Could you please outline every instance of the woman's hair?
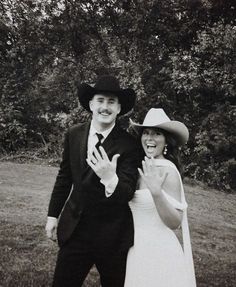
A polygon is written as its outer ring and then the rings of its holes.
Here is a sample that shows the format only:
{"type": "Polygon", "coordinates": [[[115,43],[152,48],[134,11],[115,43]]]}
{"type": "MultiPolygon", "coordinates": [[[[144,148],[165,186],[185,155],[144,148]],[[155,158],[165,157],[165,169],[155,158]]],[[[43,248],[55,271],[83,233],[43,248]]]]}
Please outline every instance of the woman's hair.
{"type": "Polygon", "coordinates": [[[182,172],[182,166],[180,160],[180,151],[179,146],[176,139],[175,138],[172,134],[162,129],[156,129],[159,130],[164,134],[166,140],[167,150],[166,154],[164,154],[164,157],[169,160],[173,162],[176,166],[180,173],[182,172]]]}

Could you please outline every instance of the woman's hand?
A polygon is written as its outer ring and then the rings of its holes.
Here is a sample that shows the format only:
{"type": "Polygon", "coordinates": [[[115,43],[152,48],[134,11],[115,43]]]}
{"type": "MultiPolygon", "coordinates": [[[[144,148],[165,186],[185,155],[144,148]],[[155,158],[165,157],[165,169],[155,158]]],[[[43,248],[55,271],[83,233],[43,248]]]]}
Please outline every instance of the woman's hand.
{"type": "Polygon", "coordinates": [[[139,168],[138,170],[140,175],[142,179],[145,183],[148,188],[151,192],[153,196],[158,196],[161,192],[162,187],[168,174],[169,173],[165,172],[159,167],[155,165],[155,161],[152,157],[151,159],[145,156],[144,161],[143,159],[142,164],[143,170],[142,170],[139,168]]]}

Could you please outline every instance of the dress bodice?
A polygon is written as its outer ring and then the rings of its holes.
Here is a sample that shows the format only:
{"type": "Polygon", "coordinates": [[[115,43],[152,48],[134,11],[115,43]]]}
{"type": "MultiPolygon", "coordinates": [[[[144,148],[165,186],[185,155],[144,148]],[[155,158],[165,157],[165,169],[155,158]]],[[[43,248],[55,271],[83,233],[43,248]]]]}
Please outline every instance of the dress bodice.
{"type": "Polygon", "coordinates": [[[148,189],[142,189],[136,191],[132,200],[129,204],[130,207],[133,215],[134,221],[136,228],[142,227],[143,228],[150,228],[151,226],[155,227],[158,226],[156,225],[165,227],[157,211],[154,201],[150,192],[148,189]]]}

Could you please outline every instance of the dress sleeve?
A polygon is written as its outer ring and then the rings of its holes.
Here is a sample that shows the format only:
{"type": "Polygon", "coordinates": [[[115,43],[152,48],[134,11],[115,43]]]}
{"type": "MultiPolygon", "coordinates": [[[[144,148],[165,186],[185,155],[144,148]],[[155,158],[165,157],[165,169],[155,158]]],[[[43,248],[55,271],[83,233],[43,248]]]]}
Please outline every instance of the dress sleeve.
{"type": "Polygon", "coordinates": [[[184,210],[187,209],[187,205],[186,201],[182,202],[182,203],[178,201],[167,193],[162,189],[162,192],[165,197],[170,204],[175,208],[180,210],[184,210]]]}

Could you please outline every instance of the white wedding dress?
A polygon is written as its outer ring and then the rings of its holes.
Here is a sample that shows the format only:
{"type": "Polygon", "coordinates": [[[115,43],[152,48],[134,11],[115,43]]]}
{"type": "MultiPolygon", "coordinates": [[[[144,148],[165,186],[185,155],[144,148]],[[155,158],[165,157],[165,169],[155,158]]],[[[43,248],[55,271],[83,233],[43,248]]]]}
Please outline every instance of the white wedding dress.
{"type": "MultiPolygon", "coordinates": [[[[168,200],[175,208],[183,210],[182,230],[183,240],[183,249],[180,243],[174,232],[165,225],[161,219],[158,213],[151,194],[148,189],[137,190],[134,197],[130,203],[131,208],[134,220],[135,233],[134,246],[130,248],[127,260],[125,287],[196,287],[191,248],[187,218],[186,203],[181,178],[179,174],[182,188],[181,193],[181,203],[168,195],[164,190],[162,191],[168,200]]],[[[174,164],[168,160],[158,158],[155,162],[157,166],[170,166],[174,168],[178,171],[174,164]]]]}

